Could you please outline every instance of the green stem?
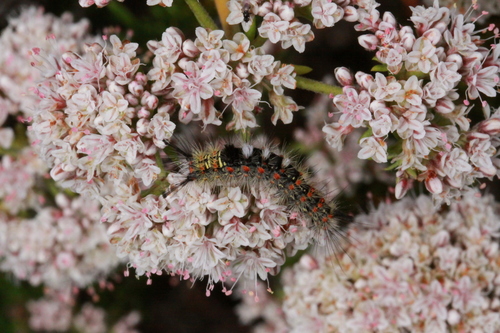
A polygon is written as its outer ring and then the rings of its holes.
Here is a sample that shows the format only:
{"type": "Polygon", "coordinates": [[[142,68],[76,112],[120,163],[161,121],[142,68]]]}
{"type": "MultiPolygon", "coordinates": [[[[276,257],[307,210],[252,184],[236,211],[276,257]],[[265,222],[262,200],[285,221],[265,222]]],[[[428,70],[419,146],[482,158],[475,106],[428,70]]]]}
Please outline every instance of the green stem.
{"type": "Polygon", "coordinates": [[[343,93],[342,88],[337,86],[333,86],[325,83],[310,79],[300,76],[296,76],[296,88],[312,91],[318,93],[338,95],[343,93]]]}
{"type": "Polygon", "coordinates": [[[198,1],[199,0],[185,0],[187,4],[188,5],[195,16],[197,20],[201,26],[207,29],[213,30],[217,30],[219,29],[208,13],[205,9],[198,1]]]}

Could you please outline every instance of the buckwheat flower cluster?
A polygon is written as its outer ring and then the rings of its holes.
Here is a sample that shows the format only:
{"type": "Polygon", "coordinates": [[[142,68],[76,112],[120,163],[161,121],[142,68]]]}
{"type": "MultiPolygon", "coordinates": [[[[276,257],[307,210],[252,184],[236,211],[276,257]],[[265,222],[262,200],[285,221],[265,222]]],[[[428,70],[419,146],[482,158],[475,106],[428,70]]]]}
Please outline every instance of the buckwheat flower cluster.
{"type": "Polygon", "coordinates": [[[66,51],[77,51],[82,43],[90,40],[88,19],[74,22],[71,13],[64,13],[60,18],[50,14],[45,14],[42,7],[31,6],[23,9],[18,16],[9,18],[8,26],[0,34],[0,45],[2,45],[2,52],[0,52],[0,127],[8,114],[17,114],[20,110],[23,117],[27,118],[31,116],[38,97],[30,94],[28,90],[41,79],[40,71],[33,68],[30,64],[32,60],[30,52],[33,47],[46,48],[52,47],[53,52],[59,55],[66,51]],[[55,43],[53,38],[47,38],[47,36],[54,36],[58,39],[55,43]]]}
{"type": "Polygon", "coordinates": [[[152,68],[148,73],[148,79],[153,81],[152,94],[163,96],[172,103],[180,105],[179,120],[185,124],[193,120],[201,120],[204,126],[210,124],[221,125],[222,113],[230,106],[234,117],[226,127],[227,131],[258,127],[255,116],[261,101],[263,89],[269,92],[269,102],[274,106],[274,113],[271,119],[274,125],[279,120],[288,125],[292,120],[294,112],[299,110],[299,106],[289,97],[284,94],[284,88],[294,89],[296,85],[294,67],[290,65],[282,65],[280,61],[276,61],[272,55],[266,54],[263,48],[252,48],[249,39],[242,33],[236,33],[232,40],[224,39],[224,32],[220,30],[211,31],[200,27],[195,30],[197,38],[193,41],[185,38],[180,30],[170,27],[163,33],[161,41],[149,41],[148,47],[155,55],[152,68]],[[221,112],[215,105],[219,100],[226,105],[221,112]]]}
{"type": "Polygon", "coordinates": [[[89,24],[87,20],[82,20],[74,23],[71,14],[66,13],[60,18],[44,13],[42,8],[25,7],[18,16],[9,18],[8,25],[0,34],[0,44],[2,48],[0,55],[0,148],[9,149],[13,143],[15,135],[13,129],[4,125],[9,116],[19,116],[25,119],[30,118],[38,98],[29,94],[28,90],[41,78],[40,73],[30,65],[31,60],[30,51],[33,46],[48,47],[54,44],[52,39],[46,39],[47,35],[57,36],[58,40],[54,52],[60,54],[65,50],[78,50],[78,44],[88,39],[89,24]]]}
{"type": "Polygon", "coordinates": [[[139,331],[134,328],[140,321],[140,316],[138,312],[133,312],[119,319],[113,326],[109,327],[106,323],[106,313],[103,309],[96,307],[90,303],[85,303],[78,313],[73,313],[74,307],[63,300],[50,296],[46,296],[35,301],[31,301],[26,305],[30,314],[29,325],[32,330],[37,331],[64,332],[71,330],[71,332],[88,333],[138,333],[139,331]]]}
{"type": "Polygon", "coordinates": [[[281,46],[285,49],[292,46],[299,52],[304,52],[305,48],[305,43],[314,40],[314,34],[311,30],[311,25],[302,23],[296,16],[296,11],[307,10],[309,15],[312,16],[314,26],[319,29],[330,27],[342,19],[352,22],[356,21],[358,17],[355,7],[351,6],[349,1],[305,0],[283,1],[237,0],[229,0],[228,7],[230,13],[226,20],[228,24],[234,25],[241,24],[244,31],[249,31],[250,27],[255,23],[255,16],[263,17],[258,29],[259,35],[273,43],[281,42],[281,46]]]}
{"type": "Polygon", "coordinates": [[[33,117],[31,132],[35,140],[34,145],[40,156],[49,164],[51,177],[64,187],[78,193],[85,193],[105,202],[104,196],[115,192],[113,187],[119,184],[129,184],[148,186],[156,179],[160,171],[155,159],[155,153],[166,146],[164,142],[170,138],[175,126],[169,119],[169,106],[159,104],[158,98],[146,90],[147,79],[144,74],[137,72],[141,62],[136,56],[137,43],[123,43],[115,36],[110,36],[108,45],[103,46],[97,43],[86,45],[84,53],[80,55],[70,52],[65,53],[62,57],[54,57],[37,48],[32,50],[35,65],[41,70],[45,78],[37,87],[36,91],[41,100],[33,117]]]}
{"type": "Polygon", "coordinates": [[[32,148],[26,147],[16,156],[12,156],[6,155],[2,156],[0,163],[0,210],[8,214],[13,215],[32,209],[38,209],[45,203],[45,199],[37,186],[39,181],[47,172],[47,166],[36,155],[32,148]]]}
{"type": "Polygon", "coordinates": [[[498,34],[498,29],[493,27],[476,31],[474,22],[468,22],[468,17],[438,6],[436,1],[432,8],[419,7],[412,8],[414,29],[408,26],[400,28],[391,13],[385,13],[381,19],[377,9],[367,3],[358,9],[359,23],[355,28],[374,32],[359,37],[360,44],[367,49],[376,51],[376,58],[384,70],[373,75],[359,72],[353,76],[346,68],[339,68],[336,72],[337,78],[344,87],[343,93],[334,97],[333,102],[339,111],[338,121],[326,125],[323,130],[330,145],[342,149],[344,138],[356,128],[368,128],[360,141],[359,158],[366,159],[370,158],[379,163],[391,162],[391,168],[397,171],[396,197],[401,199],[416,180],[424,183],[437,203],[459,197],[464,190],[481,178],[490,178],[498,174],[497,148],[500,131],[498,113],[490,114],[491,107],[486,99],[497,96],[500,62],[500,48],[481,38],[479,34],[498,34]],[[471,127],[469,114],[479,117],[484,113],[483,120],[471,127]]]}
{"type": "Polygon", "coordinates": [[[284,277],[284,296],[283,310],[292,332],[397,332],[401,331],[428,332],[498,332],[500,328],[500,275],[499,230],[500,206],[489,196],[482,197],[476,192],[465,193],[462,200],[453,202],[445,212],[434,206],[430,197],[422,195],[416,199],[406,198],[398,202],[382,204],[368,215],[358,216],[360,228],[352,233],[356,243],[346,248],[346,254],[338,255],[338,263],[333,259],[325,264],[305,255],[284,277]]]}
{"type": "Polygon", "coordinates": [[[32,218],[9,214],[2,209],[0,213],[0,270],[10,273],[19,280],[26,280],[31,284],[35,286],[42,284],[46,287],[60,290],[69,289],[73,287],[84,288],[99,279],[103,278],[120,263],[107,239],[105,226],[99,223],[100,213],[97,203],[81,197],[71,199],[62,194],[55,196],[56,207],[45,206],[37,209],[32,218]]]}
{"type": "MultiPolygon", "coordinates": [[[[477,10],[481,10],[480,15],[476,19],[483,20],[493,15],[500,15],[500,4],[498,1],[478,0],[460,0],[456,1],[446,0],[440,0],[439,3],[442,6],[450,8],[456,8],[463,13],[467,11],[472,7],[477,10]]],[[[424,4],[432,5],[433,1],[425,0],[424,4]]]]}
{"type": "MultiPolygon", "coordinates": [[[[153,195],[117,203],[104,218],[113,221],[108,231],[112,242],[118,247],[118,256],[128,256],[131,266],[135,268],[136,275],[150,276],[164,272],[194,281],[208,275],[207,292],[208,297],[218,281],[224,282],[223,292],[230,296],[232,289],[225,288],[240,280],[249,281],[251,292],[258,298],[253,290],[258,278],[266,281],[269,274],[275,275],[285,261],[285,256],[298,250],[306,248],[313,234],[299,218],[291,217],[286,206],[280,204],[280,198],[272,190],[261,188],[252,188],[249,192],[237,187],[221,188],[220,192],[213,193],[193,182],[175,190],[165,197],[157,197],[153,195]]],[[[170,184],[176,184],[177,174],[171,173],[169,177],[170,184]]]]}
{"type": "MultiPolygon", "coordinates": [[[[95,4],[97,7],[101,8],[106,6],[113,0],[78,0],[79,3],[81,7],[89,7],[95,4]]],[[[173,0],[147,0],[146,3],[149,6],[159,5],[163,7],[171,7],[173,3],[173,0]]],[[[116,0],[119,2],[124,2],[124,0],[116,0]]]]}
{"type": "Polygon", "coordinates": [[[310,154],[304,162],[306,166],[312,170],[312,178],[315,183],[324,185],[322,189],[325,193],[336,193],[341,189],[344,193],[353,194],[358,186],[363,183],[368,183],[376,178],[378,180],[389,184],[392,183],[392,176],[386,171],[384,171],[381,165],[374,163],[370,163],[366,160],[357,158],[358,143],[362,134],[362,130],[357,130],[346,137],[342,150],[340,151],[327,144],[324,139],[324,135],[321,129],[325,124],[325,114],[333,110],[333,105],[327,95],[318,95],[317,100],[307,107],[305,129],[300,128],[295,131],[294,136],[297,141],[300,145],[300,149],[310,154]]]}

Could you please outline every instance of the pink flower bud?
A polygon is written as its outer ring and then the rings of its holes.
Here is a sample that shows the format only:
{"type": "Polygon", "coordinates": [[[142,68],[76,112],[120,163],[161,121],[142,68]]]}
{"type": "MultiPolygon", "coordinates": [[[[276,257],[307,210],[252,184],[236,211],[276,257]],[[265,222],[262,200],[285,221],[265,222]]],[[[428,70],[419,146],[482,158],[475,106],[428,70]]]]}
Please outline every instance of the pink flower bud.
{"type": "Polygon", "coordinates": [[[433,45],[437,45],[441,39],[442,35],[437,29],[430,29],[425,32],[424,33],[422,37],[423,37],[430,41],[433,45]]]}
{"type": "Polygon", "coordinates": [[[150,110],[152,110],[156,108],[158,104],[159,101],[157,96],[149,94],[149,95],[144,96],[141,100],[141,104],[148,108],[150,110]]]}
{"type": "Polygon", "coordinates": [[[414,43],[415,45],[416,38],[412,31],[404,34],[401,39],[401,42],[406,51],[410,52],[412,50],[414,43]]]}
{"type": "Polygon", "coordinates": [[[368,90],[374,81],[374,80],[373,76],[370,75],[360,71],[355,74],[356,81],[360,86],[366,90],[368,90]]]}
{"type": "Polygon", "coordinates": [[[111,0],[96,0],[94,1],[97,7],[101,8],[107,6],[111,0]]]}
{"type": "Polygon", "coordinates": [[[128,84],[128,88],[131,93],[135,96],[141,96],[144,91],[144,87],[142,85],[135,81],[133,81],[128,84]]]}
{"type": "Polygon", "coordinates": [[[443,190],[443,185],[441,181],[438,177],[434,175],[434,172],[430,171],[431,175],[432,173],[433,175],[428,176],[425,181],[425,185],[428,191],[434,194],[440,194],[443,190]]]}
{"type": "Polygon", "coordinates": [[[344,20],[348,21],[349,22],[354,22],[358,21],[359,17],[359,14],[356,8],[352,6],[347,6],[345,7],[344,8],[344,20]]]}
{"type": "Polygon", "coordinates": [[[139,83],[144,86],[145,85],[147,84],[148,80],[147,75],[145,73],[137,72],[135,75],[134,81],[138,82],[139,83]]]}
{"type": "Polygon", "coordinates": [[[263,17],[264,16],[269,13],[272,12],[273,6],[271,3],[272,2],[266,2],[260,6],[258,11],[258,15],[263,17]]]}
{"type": "Polygon", "coordinates": [[[184,70],[186,70],[187,66],[188,63],[192,61],[188,58],[186,57],[180,59],[179,59],[177,63],[179,67],[183,69],[184,70]]]}
{"type": "Polygon", "coordinates": [[[137,116],[140,118],[149,118],[150,115],[150,111],[149,111],[144,108],[142,108],[137,112],[137,116]]]}
{"type": "Polygon", "coordinates": [[[478,131],[482,133],[485,133],[491,136],[492,136],[500,134],[500,119],[498,118],[490,118],[490,119],[480,122],[478,126],[478,131]]]}
{"type": "Polygon", "coordinates": [[[294,17],[294,11],[290,6],[286,5],[282,5],[279,10],[278,13],[278,14],[282,20],[291,21],[294,17]]]}
{"type": "Polygon", "coordinates": [[[366,49],[371,51],[376,50],[377,46],[378,46],[379,42],[378,38],[374,35],[372,34],[366,34],[358,37],[358,41],[360,45],[366,49]]]}
{"type": "Polygon", "coordinates": [[[127,94],[124,96],[126,100],[127,100],[131,107],[132,106],[136,106],[140,103],[139,102],[138,98],[131,94],[127,94]]]}
{"type": "Polygon", "coordinates": [[[402,179],[399,179],[397,185],[396,183],[395,191],[395,195],[396,199],[401,199],[407,192],[412,186],[412,181],[406,178],[401,178],[402,179]]]}
{"type": "Polygon", "coordinates": [[[451,100],[447,98],[442,98],[444,99],[439,99],[436,103],[435,110],[439,113],[443,114],[447,114],[453,112],[455,108],[455,104],[451,100]]]}
{"type": "Polygon", "coordinates": [[[182,49],[184,54],[188,57],[192,58],[197,56],[200,52],[198,48],[197,48],[192,40],[188,39],[183,42],[182,49]]]}
{"type": "Polygon", "coordinates": [[[111,93],[116,93],[122,95],[126,94],[125,93],[125,88],[121,85],[114,81],[110,81],[108,84],[107,90],[111,93]]]}
{"type": "Polygon", "coordinates": [[[345,86],[352,86],[354,78],[350,70],[345,67],[339,67],[335,69],[335,76],[340,85],[345,86]]]}
{"type": "Polygon", "coordinates": [[[175,104],[171,103],[166,103],[168,104],[162,104],[158,109],[158,113],[163,114],[167,113],[172,114],[175,110],[175,104]]]}
{"type": "Polygon", "coordinates": [[[236,67],[236,71],[237,76],[243,79],[248,77],[249,75],[248,69],[247,66],[241,63],[239,63],[236,67]]]}
{"type": "Polygon", "coordinates": [[[137,129],[137,133],[142,136],[146,135],[148,131],[149,123],[150,123],[149,120],[142,118],[143,119],[139,119],[136,125],[137,129]]]}
{"type": "Polygon", "coordinates": [[[392,13],[387,11],[383,15],[383,21],[386,22],[395,27],[395,26],[399,25],[398,24],[393,14],[392,13]]]}
{"type": "Polygon", "coordinates": [[[452,62],[456,64],[458,68],[461,68],[463,64],[463,60],[462,56],[457,53],[453,54],[451,54],[446,57],[446,62],[452,62]]]}

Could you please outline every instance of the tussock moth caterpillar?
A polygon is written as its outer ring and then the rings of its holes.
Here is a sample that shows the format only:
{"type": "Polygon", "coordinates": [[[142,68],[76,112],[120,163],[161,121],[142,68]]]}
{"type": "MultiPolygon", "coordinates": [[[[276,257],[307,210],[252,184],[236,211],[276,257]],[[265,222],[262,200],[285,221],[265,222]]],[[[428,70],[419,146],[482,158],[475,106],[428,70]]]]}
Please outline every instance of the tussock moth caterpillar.
{"type": "Polygon", "coordinates": [[[214,192],[222,188],[237,187],[248,190],[260,186],[272,188],[280,197],[280,202],[287,207],[291,217],[301,219],[306,222],[306,226],[314,232],[314,240],[318,245],[337,248],[339,239],[344,238],[352,218],[341,211],[334,200],[326,200],[324,194],[311,183],[307,170],[291,156],[278,146],[263,138],[247,142],[234,138],[229,140],[220,139],[196,145],[190,145],[182,142],[177,145],[171,145],[178,155],[178,172],[171,178],[171,191],[175,190],[191,183],[195,183],[214,192]]]}

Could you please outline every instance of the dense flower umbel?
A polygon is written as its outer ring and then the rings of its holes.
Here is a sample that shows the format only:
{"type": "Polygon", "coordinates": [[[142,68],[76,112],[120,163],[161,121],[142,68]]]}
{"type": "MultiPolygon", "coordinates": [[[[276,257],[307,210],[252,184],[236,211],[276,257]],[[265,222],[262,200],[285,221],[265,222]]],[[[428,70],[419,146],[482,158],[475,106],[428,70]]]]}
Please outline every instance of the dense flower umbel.
{"type": "Polygon", "coordinates": [[[55,57],[67,51],[79,51],[84,42],[89,42],[91,38],[89,34],[89,20],[82,20],[74,23],[71,14],[65,13],[60,19],[50,14],[44,14],[43,8],[27,7],[21,11],[20,15],[9,19],[9,24],[2,32],[0,36],[0,44],[2,48],[0,55],[0,125],[3,125],[4,112],[16,113],[20,110],[25,118],[30,117],[37,100],[37,96],[28,94],[28,90],[41,79],[40,71],[32,69],[30,51],[33,47],[46,48],[52,47],[55,57]],[[56,44],[53,37],[57,38],[56,44]]]}
{"type": "Polygon", "coordinates": [[[256,16],[262,17],[262,22],[258,28],[259,35],[273,43],[281,42],[281,47],[286,49],[292,46],[299,52],[304,52],[305,48],[305,43],[314,40],[314,35],[311,29],[311,25],[302,23],[296,16],[298,11],[310,10],[314,26],[319,29],[330,27],[342,19],[352,22],[357,20],[357,16],[356,9],[347,1],[307,0],[297,0],[284,2],[280,0],[271,2],[256,0],[229,0],[228,7],[230,12],[226,22],[232,25],[241,24],[245,32],[248,31],[254,22],[256,16]]]}
{"type": "Polygon", "coordinates": [[[37,157],[33,149],[26,147],[15,157],[7,155],[2,156],[0,163],[0,210],[12,215],[16,215],[22,211],[35,210],[41,207],[46,200],[39,192],[40,189],[36,187],[37,183],[47,172],[47,168],[44,162],[37,157]]]}
{"type": "Polygon", "coordinates": [[[35,83],[41,79],[40,71],[36,70],[30,64],[31,60],[30,49],[35,46],[47,48],[53,46],[55,54],[61,54],[66,50],[77,51],[82,43],[91,39],[88,34],[89,26],[88,20],[82,20],[74,23],[72,17],[68,12],[59,18],[49,14],[44,14],[42,8],[28,7],[21,11],[20,16],[9,18],[9,24],[2,32],[0,36],[0,44],[2,48],[0,55],[0,148],[9,148],[14,140],[14,129],[7,127],[3,127],[9,115],[21,117],[28,120],[32,114],[34,106],[39,99],[36,95],[31,95],[27,92],[35,83]],[[58,40],[55,46],[52,38],[46,36],[57,36],[58,40]]]}
{"type": "Polygon", "coordinates": [[[11,273],[18,279],[27,281],[34,286],[42,284],[47,287],[60,290],[69,289],[73,287],[84,288],[100,279],[105,278],[120,262],[107,239],[105,225],[99,223],[100,212],[97,203],[81,197],[70,199],[59,193],[56,197],[57,207],[45,207],[36,209],[36,215],[32,218],[23,218],[0,210],[0,270],[11,273]]]}
{"type": "MultiPolygon", "coordinates": [[[[113,216],[114,221],[109,230],[111,241],[117,245],[120,255],[129,256],[131,265],[135,268],[138,275],[162,274],[163,269],[170,275],[178,274],[181,278],[194,280],[208,275],[207,295],[209,295],[214,283],[219,281],[226,282],[231,285],[239,279],[250,280],[252,291],[258,278],[267,280],[268,273],[276,274],[285,260],[285,255],[306,248],[313,235],[302,220],[290,218],[287,207],[280,205],[280,198],[268,189],[253,188],[251,193],[244,192],[239,188],[226,188],[215,194],[203,189],[195,183],[191,183],[171,193],[166,198],[150,195],[144,198],[119,202],[109,210],[109,217],[113,216]]],[[[223,291],[229,295],[232,291],[224,287],[223,291]]],[[[175,183],[175,174],[171,174],[171,181],[175,183]]]]}
{"type": "Polygon", "coordinates": [[[172,135],[176,125],[170,121],[170,115],[180,106],[179,121],[203,120],[204,125],[221,124],[220,113],[214,106],[216,98],[232,108],[234,116],[227,128],[238,129],[257,126],[253,111],[261,99],[260,89],[265,85],[271,90],[271,102],[277,101],[273,122],[280,119],[287,123],[292,120],[292,112],[299,108],[292,100],[282,95],[284,87],[295,88],[293,67],[281,65],[259,48],[250,50],[248,39],[242,34],[236,34],[233,40],[222,40],[223,32],[197,28],[195,41],[185,40],[177,29],[168,28],[160,41],[147,44],[154,54],[153,67],[147,74],[153,85],[148,85],[146,75],[138,72],[139,60],[135,54],[137,44],[120,42],[116,36],[110,36],[110,47],[93,44],[87,46],[84,54],[65,53],[60,59],[47,56],[39,49],[33,49],[34,64],[41,69],[47,79],[38,85],[37,92],[42,100],[33,118],[32,133],[36,139],[35,146],[51,167],[51,176],[62,185],[80,193],[98,198],[103,205],[103,220],[112,224],[108,234],[122,256],[129,258],[138,275],[166,272],[196,279],[209,274],[209,288],[214,282],[231,278],[238,279],[240,275],[266,278],[269,271],[276,272],[284,260],[284,248],[297,238],[298,248],[305,248],[311,233],[297,220],[290,220],[284,209],[270,198],[269,192],[243,193],[237,187],[221,191],[217,198],[200,190],[189,193],[177,191],[166,199],[153,195],[141,199],[140,190],[152,185],[162,171],[156,158],[172,135]],[[191,196],[195,193],[207,198],[206,202],[185,207],[187,198],[176,196],[191,196]],[[232,198],[238,190],[243,203],[223,208],[225,199],[232,198]],[[255,225],[243,225],[239,218],[256,219],[255,225]],[[276,211],[271,212],[267,205],[275,205],[276,211]],[[263,199],[262,206],[253,203],[263,199]],[[237,209],[238,213],[231,215],[231,209],[237,209]],[[256,223],[260,218],[268,223],[256,223]]]}
{"type": "Polygon", "coordinates": [[[74,309],[72,305],[57,297],[59,295],[49,295],[35,301],[30,301],[27,306],[30,313],[29,325],[32,330],[36,331],[65,332],[71,329],[72,332],[89,333],[103,333],[107,332],[114,333],[138,333],[139,331],[134,328],[140,321],[140,316],[138,312],[132,312],[121,318],[110,328],[106,323],[106,312],[102,309],[96,307],[90,303],[85,303],[82,307],[79,313],[71,313],[74,309]]]}
{"type": "MultiPolygon", "coordinates": [[[[480,15],[478,15],[478,19],[482,22],[486,19],[492,15],[500,15],[500,2],[496,1],[482,0],[440,0],[439,3],[442,7],[443,6],[450,8],[456,8],[462,13],[469,11],[472,7],[475,9],[480,9],[481,11],[480,15]]],[[[432,5],[433,1],[431,0],[424,0],[424,4],[432,5]]]]}
{"type": "Polygon", "coordinates": [[[434,207],[430,197],[421,196],[417,200],[406,198],[399,202],[383,204],[369,215],[358,216],[358,220],[365,228],[352,232],[357,243],[346,248],[346,253],[338,256],[339,265],[331,265],[335,260],[326,264],[315,261],[312,257],[306,256],[291,270],[284,274],[285,293],[284,306],[285,317],[293,332],[398,332],[403,329],[419,332],[498,332],[500,328],[500,315],[498,311],[500,304],[500,264],[498,247],[500,208],[490,196],[480,198],[478,193],[467,192],[462,200],[452,204],[445,213],[434,207]]]}
{"type": "Polygon", "coordinates": [[[358,30],[367,30],[374,33],[359,37],[360,44],[369,50],[376,50],[376,59],[387,68],[388,74],[376,73],[375,76],[359,72],[354,77],[344,68],[339,68],[336,73],[338,79],[344,86],[344,93],[334,97],[333,102],[340,112],[338,121],[325,126],[323,130],[329,143],[334,147],[341,148],[345,137],[355,128],[369,128],[360,142],[359,158],[370,158],[379,163],[390,161],[397,172],[396,197],[402,198],[415,180],[424,182],[436,202],[447,201],[458,196],[478,179],[498,175],[499,171],[496,149],[499,142],[499,111],[490,116],[490,107],[484,98],[497,96],[500,63],[499,59],[500,47],[487,48],[489,42],[478,35],[492,30],[498,35],[498,28],[476,31],[474,22],[468,22],[466,17],[435,5],[429,8],[415,7],[411,18],[415,29],[398,26],[393,16],[386,12],[381,20],[373,2],[360,3],[358,30]],[[471,128],[468,116],[470,112],[485,114],[486,119],[471,128]]]}
{"type": "Polygon", "coordinates": [[[291,66],[281,66],[272,56],[263,54],[262,49],[249,50],[249,40],[242,34],[236,34],[233,40],[223,40],[223,31],[208,31],[199,27],[196,31],[198,37],[195,41],[185,40],[177,29],[170,28],[165,31],[160,42],[152,41],[147,45],[155,55],[152,68],[147,75],[137,72],[140,64],[135,54],[136,43],[123,43],[115,36],[110,37],[110,47],[104,48],[98,44],[88,45],[84,54],[80,56],[67,52],[62,58],[46,57],[40,49],[33,49],[35,65],[40,68],[47,79],[38,86],[37,92],[42,100],[34,117],[32,128],[41,157],[49,162],[52,177],[63,185],[79,193],[90,192],[104,198],[106,185],[138,182],[147,187],[158,177],[160,170],[155,161],[155,155],[172,136],[175,124],[170,121],[170,115],[180,106],[179,121],[203,120],[204,125],[212,124],[221,125],[221,113],[214,108],[215,98],[231,106],[234,116],[226,128],[239,129],[257,126],[254,111],[260,100],[262,94],[257,88],[264,84],[273,89],[270,101],[275,104],[274,124],[279,119],[286,123],[292,122],[292,112],[300,109],[292,100],[282,95],[284,87],[295,88],[294,74],[291,66]],[[147,78],[153,81],[152,87],[148,85],[147,78]]]}
{"type": "Polygon", "coordinates": [[[236,33],[232,40],[223,39],[224,33],[220,30],[211,31],[201,28],[196,29],[197,38],[193,41],[185,39],[182,33],[177,28],[169,28],[163,33],[161,41],[150,41],[147,46],[154,53],[153,68],[148,73],[148,79],[153,81],[152,93],[170,100],[171,104],[180,104],[179,120],[185,123],[195,120],[201,120],[205,126],[209,124],[220,125],[222,113],[215,108],[216,102],[221,101],[232,108],[233,118],[225,129],[234,130],[258,127],[255,117],[262,95],[262,90],[270,90],[270,102],[274,107],[273,124],[280,120],[287,124],[291,122],[293,117],[292,112],[299,110],[297,104],[290,98],[283,95],[284,88],[295,89],[294,68],[289,65],[283,65],[272,56],[264,53],[263,48],[251,48],[249,39],[242,33],[236,33]]]}

